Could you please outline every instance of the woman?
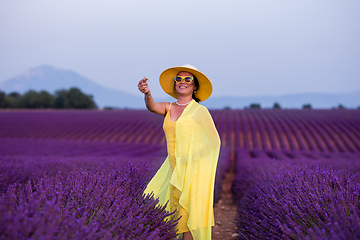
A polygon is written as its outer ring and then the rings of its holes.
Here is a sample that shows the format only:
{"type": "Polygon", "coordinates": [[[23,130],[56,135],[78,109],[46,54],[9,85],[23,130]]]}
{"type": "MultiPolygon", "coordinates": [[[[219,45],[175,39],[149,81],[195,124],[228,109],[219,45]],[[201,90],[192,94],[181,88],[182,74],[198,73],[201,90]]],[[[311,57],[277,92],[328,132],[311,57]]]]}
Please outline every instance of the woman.
{"type": "Polygon", "coordinates": [[[155,102],[145,78],[141,80],[138,85],[139,90],[145,94],[145,101],[147,109],[155,113],[165,116],[163,126],[167,142],[168,157],[146,187],[145,193],[154,193],[154,197],[159,199],[159,204],[164,205],[169,201],[166,209],[171,212],[176,210],[176,216],[181,217],[177,225],[177,234],[183,233],[184,240],[190,239],[201,240],[211,239],[211,228],[214,224],[213,209],[213,194],[215,175],[220,147],[220,139],[211,116],[206,107],[197,103],[206,100],[212,93],[212,84],[206,76],[191,65],[185,65],[180,67],[172,67],[162,72],[159,79],[162,89],[171,96],[178,100],[172,103],[166,102],[155,102]]]}

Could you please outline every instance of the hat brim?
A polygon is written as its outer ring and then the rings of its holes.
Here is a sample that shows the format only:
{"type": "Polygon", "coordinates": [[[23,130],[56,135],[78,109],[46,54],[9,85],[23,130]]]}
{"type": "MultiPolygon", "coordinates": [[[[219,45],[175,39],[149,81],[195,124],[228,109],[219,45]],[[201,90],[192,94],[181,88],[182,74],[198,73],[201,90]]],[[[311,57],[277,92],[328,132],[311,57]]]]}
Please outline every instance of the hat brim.
{"type": "Polygon", "coordinates": [[[162,88],[166,93],[175,98],[178,99],[178,95],[176,91],[174,91],[174,78],[178,73],[183,71],[188,72],[189,72],[194,75],[197,79],[199,84],[199,87],[195,94],[196,97],[202,101],[203,101],[209,98],[212,93],[212,85],[210,81],[206,76],[206,75],[199,71],[195,69],[187,67],[182,66],[180,67],[172,67],[167,69],[162,72],[159,78],[159,81],[162,88]]]}

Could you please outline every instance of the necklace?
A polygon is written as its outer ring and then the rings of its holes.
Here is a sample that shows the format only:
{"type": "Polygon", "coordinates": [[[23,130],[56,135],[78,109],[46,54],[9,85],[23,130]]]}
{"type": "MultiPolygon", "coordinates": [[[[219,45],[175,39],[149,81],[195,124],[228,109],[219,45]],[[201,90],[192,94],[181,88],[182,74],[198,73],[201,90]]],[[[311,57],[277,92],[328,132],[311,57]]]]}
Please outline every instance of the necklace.
{"type": "Polygon", "coordinates": [[[186,103],[182,104],[178,103],[178,101],[175,102],[177,105],[182,106],[188,105],[193,99],[192,100],[186,103]]]}

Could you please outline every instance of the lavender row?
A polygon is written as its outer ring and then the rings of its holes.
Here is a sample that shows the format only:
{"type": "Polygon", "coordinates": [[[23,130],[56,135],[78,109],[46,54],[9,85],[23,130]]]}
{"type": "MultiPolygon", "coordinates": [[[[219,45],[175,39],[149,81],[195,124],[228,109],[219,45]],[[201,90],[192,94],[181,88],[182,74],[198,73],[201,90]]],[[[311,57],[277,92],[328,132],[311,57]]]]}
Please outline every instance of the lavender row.
{"type": "Polygon", "coordinates": [[[225,175],[230,169],[231,165],[231,160],[230,162],[231,156],[231,149],[228,147],[221,147],[217,166],[215,179],[214,188],[214,204],[218,202],[221,198],[222,186],[225,175]]]}
{"type": "Polygon", "coordinates": [[[161,144],[165,144],[165,137],[161,128],[163,119],[160,115],[154,114],[144,110],[97,111],[82,110],[72,111],[59,111],[52,110],[48,111],[6,111],[0,112],[0,137],[7,138],[19,138],[67,140],[97,142],[105,142],[109,143],[118,142],[128,143],[161,144]]]}
{"type": "MultiPolygon", "coordinates": [[[[159,165],[158,161],[150,162],[152,167],[148,167],[137,158],[127,158],[116,156],[105,156],[99,157],[87,155],[74,157],[64,157],[42,156],[32,157],[24,155],[17,155],[13,156],[2,156],[0,165],[1,171],[0,188],[2,195],[0,202],[3,206],[0,210],[1,219],[0,238],[11,239],[26,239],[30,237],[47,239],[78,238],[110,239],[114,238],[123,239],[172,239],[173,235],[169,226],[174,225],[169,222],[167,226],[163,226],[160,220],[169,213],[164,213],[164,209],[148,210],[154,207],[154,202],[150,204],[148,198],[140,202],[141,198],[135,199],[142,207],[138,209],[133,207],[130,211],[122,212],[128,205],[119,207],[107,217],[102,216],[90,223],[89,218],[93,219],[96,210],[91,211],[87,204],[94,205],[92,201],[98,201],[102,203],[105,200],[98,196],[92,196],[94,187],[90,192],[82,187],[95,185],[105,176],[111,175],[114,168],[118,170],[116,177],[120,176],[134,186],[139,186],[143,189],[144,185],[155,172],[159,165]],[[138,219],[133,216],[143,212],[156,216],[157,221],[149,220],[154,226],[149,231],[149,225],[146,225],[146,231],[136,228],[138,219]],[[134,172],[133,176],[123,174],[119,169],[124,169],[124,164],[128,161],[139,164],[140,168],[134,172]],[[103,218],[107,221],[112,217],[122,219],[121,223],[109,228],[105,231],[103,227],[103,218]],[[70,196],[64,197],[69,191],[73,194],[81,193],[83,197],[77,199],[75,204],[66,205],[70,196]],[[80,188],[63,191],[56,185],[60,182],[62,188],[81,186],[80,188]],[[44,197],[49,191],[58,194],[54,197],[44,197]],[[125,223],[131,224],[134,228],[130,229],[125,229],[125,223]],[[36,188],[40,185],[47,186],[46,190],[36,188]],[[56,218],[66,213],[66,217],[60,220],[56,218]],[[141,185],[132,178],[142,179],[141,185]],[[18,201],[9,203],[13,197],[18,201]],[[81,181],[74,180],[75,175],[77,180],[81,175],[81,181]],[[128,231],[135,232],[133,237],[128,231]],[[118,210],[122,215],[116,214],[118,210]],[[97,179],[94,184],[93,178],[97,179]],[[70,206],[71,210],[65,207],[70,206]],[[109,229],[114,232],[109,233],[109,229]]],[[[223,149],[220,155],[218,166],[215,195],[215,200],[220,197],[222,179],[229,168],[229,149],[223,149]]],[[[125,202],[134,205],[132,190],[126,189],[122,191],[126,196],[131,195],[125,202]]],[[[124,186],[117,185],[113,188],[120,189],[124,186]]],[[[138,196],[140,190],[133,195],[138,196]]],[[[107,181],[106,186],[112,185],[107,181]]],[[[145,217],[141,213],[139,218],[145,217]]],[[[103,190],[104,186],[98,185],[103,190]]],[[[113,197],[120,194],[114,193],[113,197]]]]}
{"type": "MultiPolygon", "coordinates": [[[[101,164],[107,165],[112,162],[119,164],[124,164],[128,162],[139,163],[137,162],[145,161],[155,167],[159,167],[166,158],[166,147],[162,145],[138,144],[106,143],[81,142],[73,141],[41,140],[18,139],[0,139],[0,173],[0,192],[4,192],[11,183],[19,182],[24,183],[34,177],[42,175],[45,170],[49,176],[54,176],[59,171],[66,175],[70,170],[77,169],[88,169],[101,164]]],[[[230,148],[226,147],[222,147],[220,153],[216,175],[214,195],[214,201],[215,203],[220,199],[222,187],[222,181],[230,167],[230,148]]]]}
{"type": "Polygon", "coordinates": [[[30,180],[34,180],[40,176],[46,175],[49,177],[55,177],[58,172],[61,172],[63,176],[66,176],[70,171],[84,169],[91,169],[99,166],[110,167],[114,164],[119,166],[127,164],[129,162],[136,164],[143,162],[151,166],[155,169],[161,165],[161,160],[164,159],[152,156],[145,157],[121,156],[117,155],[109,156],[91,156],[90,154],[79,156],[56,156],[52,155],[50,156],[35,154],[29,154],[27,155],[18,155],[0,156],[0,193],[3,193],[11,185],[15,183],[24,184],[30,180]]]}
{"type": "Polygon", "coordinates": [[[279,150],[296,150],[307,151],[330,152],[350,152],[355,153],[360,151],[360,112],[357,110],[344,111],[330,110],[316,110],[312,111],[290,110],[257,110],[234,110],[234,119],[235,125],[234,129],[235,135],[235,146],[251,150],[256,149],[266,150],[270,149],[279,150]]]}
{"type": "Polygon", "coordinates": [[[38,140],[22,139],[0,139],[0,192],[4,191],[8,185],[19,181],[23,183],[36,176],[42,175],[45,170],[50,176],[54,176],[57,171],[61,171],[64,174],[71,170],[80,168],[87,169],[103,164],[108,165],[108,163],[126,164],[128,162],[136,163],[143,161],[158,167],[166,156],[166,150],[163,145],[125,144],[117,144],[68,141],[38,140]]]}
{"type": "Polygon", "coordinates": [[[359,208],[360,190],[360,156],[355,154],[336,154],[326,155],[314,152],[306,152],[296,155],[297,151],[291,152],[275,151],[273,155],[266,151],[250,151],[246,149],[237,149],[235,175],[232,188],[234,200],[238,208],[238,214],[236,220],[240,239],[358,239],[360,235],[360,212],[359,208]]]}
{"type": "Polygon", "coordinates": [[[306,132],[312,133],[307,137],[307,143],[310,148],[313,144],[313,149],[322,151],[327,150],[334,152],[338,151],[343,152],[360,152],[359,129],[348,127],[351,125],[359,126],[359,116],[356,116],[357,111],[349,111],[339,112],[339,114],[327,114],[324,110],[311,113],[305,110],[304,114],[297,116],[292,112],[286,112],[283,118],[294,119],[303,123],[304,127],[300,128],[304,133],[302,134],[307,135],[306,132]],[[329,120],[335,118],[338,120],[329,120]],[[314,136],[320,136],[316,139],[314,136]],[[340,128],[336,126],[342,126],[340,128]]]}
{"type": "MultiPolygon", "coordinates": [[[[356,131],[356,124],[352,126],[350,124],[355,123],[352,121],[341,121],[343,122],[337,121],[332,121],[328,119],[324,119],[324,123],[332,128],[332,132],[340,132],[344,133],[338,136],[344,144],[344,147],[347,147],[346,151],[355,152],[360,151],[360,145],[357,140],[360,136],[360,131],[356,131]]],[[[318,128],[316,129],[320,129],[322,128],[318,128]]]]}
{"type": "MultiPolygon", "coordinates": [[[[301,150],[325,152],[360,152],[360,110],[279,110],[275,109],[255,110],[257,109],[235,110],[210,110],[224,146],[234,146],[248,149],[275,150],[301,150]]],[[[144,110],[94,111],[57,111],[53,110],[39,111],[0,111],[0,137],[4,138],[49,139],[108,143],[155,144],[165,144],[165,137],[162,130],[163,117],[144,110]]]]}
{"type": "Polygon", "coordinates": [[[152,144],[154,145],[146,144],[137,144],[115,143],[99,143],[95,142],[73,141],[46,140],[42,139],[34,139],[0,138],[0,156],[53,156],[58,157],[93,156],[120,156],[124,157],[151,158],[166,158],[166,148],[164,145],[152,144]]]}
{"type": "Polygon", "coordinates": [[[165,207],[157,207],[157,201],[151,196],[143,196],[143,191],[149,179],[149,167],[143,164],[122,166],[113,163],[110,167],[97,167],[86,170],[82,169],[70,171],[64,176],[60,171],[54,176],[47,174],[22,184],[16,183],[10,186],[0,197],[0,239],[6,239],[175,239],[175,228],[176,220],[173,215],[165,211],[165,207]]]}

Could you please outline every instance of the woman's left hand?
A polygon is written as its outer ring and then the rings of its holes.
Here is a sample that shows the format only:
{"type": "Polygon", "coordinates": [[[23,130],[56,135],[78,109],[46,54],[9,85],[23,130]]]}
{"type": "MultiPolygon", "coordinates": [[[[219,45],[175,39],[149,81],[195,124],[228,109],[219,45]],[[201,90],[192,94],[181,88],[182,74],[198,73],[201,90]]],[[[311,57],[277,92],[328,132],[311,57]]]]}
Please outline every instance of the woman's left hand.
{"type": "Polygon", "coordinates": [[[140,91],[141,92],[145,94],[148,94],[146,93],[150,92],[150,90],[148,86],[147,81],[148,79],[145,77],[139,81],[138,87],[140,91]]]}

